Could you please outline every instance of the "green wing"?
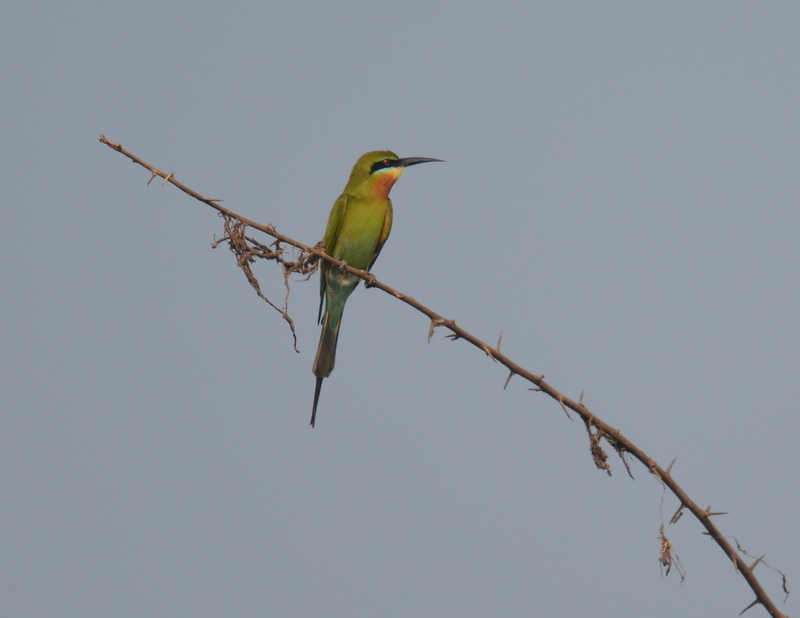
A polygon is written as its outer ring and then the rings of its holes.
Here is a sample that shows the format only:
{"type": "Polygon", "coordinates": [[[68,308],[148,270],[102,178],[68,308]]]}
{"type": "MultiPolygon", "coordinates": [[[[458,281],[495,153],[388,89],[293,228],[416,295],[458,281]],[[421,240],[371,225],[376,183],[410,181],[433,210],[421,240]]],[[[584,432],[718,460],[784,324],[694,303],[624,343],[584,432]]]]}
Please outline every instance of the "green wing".
{"type": "Polygon", "coordinates": [[[387,202],[387,210],[382,231],[367,270],[371,270],[371,269],[390,234],[393,220],[393,210],[390,198],[387,202]]]}
{"type": "MultiPolygon", "coordinates": [[[[332,255],[345,215],[348,199],[348,195],[344,192],[336,201],[331,210],[323,240],[325,244],[325,252],[332,255]]],[[[318,323],[321,322],[322,311],[327,283],[327,275],[330,264],[323,260],[320,266],[320,303],[318,315],[318,323]]]]}

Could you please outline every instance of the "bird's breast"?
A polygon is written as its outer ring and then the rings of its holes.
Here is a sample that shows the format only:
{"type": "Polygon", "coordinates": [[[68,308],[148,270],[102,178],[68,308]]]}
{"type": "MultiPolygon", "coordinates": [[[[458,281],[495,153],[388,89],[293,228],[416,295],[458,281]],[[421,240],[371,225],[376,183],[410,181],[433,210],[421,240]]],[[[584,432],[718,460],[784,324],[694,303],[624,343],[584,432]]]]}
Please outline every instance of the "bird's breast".
{"type": "Polygon", "coordinates": [[[347,210],[338,235],[336,245],[333,251],[333,257],[345,261],[354,268],[364,269],[368,268],[381,235],[387,215],[388,201],[368,200],[360,200],[356,199],[348,202],[347,210]]]}

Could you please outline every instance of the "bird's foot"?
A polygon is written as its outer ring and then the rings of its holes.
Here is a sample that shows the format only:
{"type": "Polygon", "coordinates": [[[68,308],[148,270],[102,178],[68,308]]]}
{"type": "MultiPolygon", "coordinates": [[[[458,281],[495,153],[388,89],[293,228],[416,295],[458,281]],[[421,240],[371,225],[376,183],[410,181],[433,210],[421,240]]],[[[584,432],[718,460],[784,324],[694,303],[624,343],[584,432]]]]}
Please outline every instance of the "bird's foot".
{"type": "Polygon", "coordinates": [[[342,261],[341,265],[338,268],[341,273],[345,273],[348,265],[346,261],[342,261]]]}
{"type": "Polygon", "coordinates": [[[365,288],[370,288],[374,287],[377,281],[376,277],[371,273],[367,273],[364,279],[364,284],[365,288]]]}

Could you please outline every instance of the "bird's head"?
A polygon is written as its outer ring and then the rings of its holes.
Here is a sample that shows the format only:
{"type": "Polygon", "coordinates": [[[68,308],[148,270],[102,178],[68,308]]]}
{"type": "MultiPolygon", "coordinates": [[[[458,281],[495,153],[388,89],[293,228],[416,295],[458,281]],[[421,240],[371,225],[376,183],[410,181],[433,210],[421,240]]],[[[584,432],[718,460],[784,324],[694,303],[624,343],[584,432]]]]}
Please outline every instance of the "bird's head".
{"type": "Polygon", "coordinates": [[[365,191],[371,192],[372,196],[381,199],[386,199],[394,183],[399,179],[406,167],[426,162],[443,161],[439,159],[423,157],[414,157],[400,158],[394,153],[390,151],[372,151],[361,156],[355,164],[346,188],[345,192],[353,194],[365,191]]]}

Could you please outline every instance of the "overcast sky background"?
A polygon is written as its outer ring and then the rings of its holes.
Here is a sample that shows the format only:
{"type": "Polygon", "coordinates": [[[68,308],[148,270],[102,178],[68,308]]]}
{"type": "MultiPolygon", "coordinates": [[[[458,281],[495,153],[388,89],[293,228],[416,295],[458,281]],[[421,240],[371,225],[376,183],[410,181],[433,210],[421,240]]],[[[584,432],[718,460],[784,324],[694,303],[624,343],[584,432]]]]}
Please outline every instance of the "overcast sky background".
{"type": "MultiPolygon", "coordinates": [[[[659,527],[678,506],[637,463],[633,482],[614,455],[612,478],[593,467],[582,422],[569,421],[556,403],[515,378],[504,392],[505,371],[477,350],[437,333],[428,345],[426,318],[381,292],[359,288],[347,304],[335,371],[324,385],[316,429],[310,428],[319,279],[293,285],[290,301],[301,353],[295,354],[286,324],[256,296],[225,247],[210,248],[222,222],[211,209],[162,184],[96,140],[101,133],[203,194],[310,245],[321,239],[329,211],[358,156],[375,148],[448,161],[410,168],[394,189],[395,226],[373,273],[493,344],[503,330],[503,352],[573,398],[585,391],[585,404],[665,466],[677,456],[673,475],[699,504],[730,513],[714,521],[750,552],[786,573],[790,589],[800,591],[800,280],[800,3],[652,3],[272,2],[6,3],[0,11],[0,114],[3,238],[0,248],[0,615],[17,617],[394,616],[736,616],[754,597],[724,555],[688,515],[666,529],[686,570],[686,582],[658,572],[659,527]]],[[[272,265],[256,269],[267,294],[282,300],[281,275],[272,265]]],[[[759,566],[756,572],[775,602],[782,603],[780,575],[759,566]]],[[[782,609],[800,616],[797,591],[782,609]]]]}

